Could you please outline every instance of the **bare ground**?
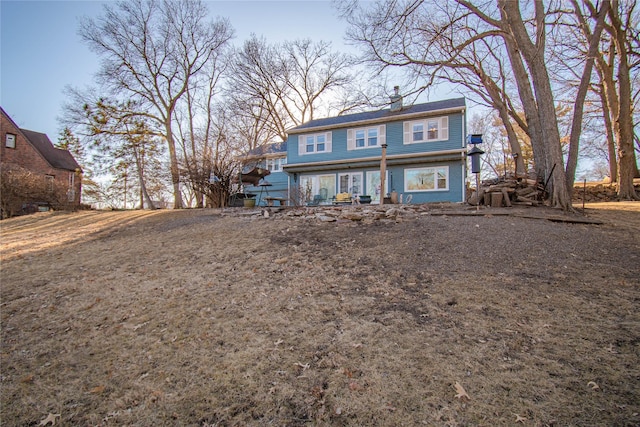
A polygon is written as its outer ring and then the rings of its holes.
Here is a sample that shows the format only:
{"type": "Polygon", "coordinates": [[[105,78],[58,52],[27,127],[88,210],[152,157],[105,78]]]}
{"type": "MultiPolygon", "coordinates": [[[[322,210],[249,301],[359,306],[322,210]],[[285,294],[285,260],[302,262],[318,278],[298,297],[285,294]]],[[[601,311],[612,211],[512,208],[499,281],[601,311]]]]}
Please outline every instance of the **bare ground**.
{"type": "Polygon", "coordinates": [[[205,426],[514,426],[638,426],[640,417],[640,202],[587,205],[587,218],[602,221],[601,225],[554,222],[522,216],[558,217],[557,213],[536,207],[521,215],[434,213],[403,221],[340,221],[328,223],[276,215],[267,218],[238,216],[215,210],[42,214],[2,221],[0,233],[1,286],[0,423],[4,426],[66,425],[205,426]]]}

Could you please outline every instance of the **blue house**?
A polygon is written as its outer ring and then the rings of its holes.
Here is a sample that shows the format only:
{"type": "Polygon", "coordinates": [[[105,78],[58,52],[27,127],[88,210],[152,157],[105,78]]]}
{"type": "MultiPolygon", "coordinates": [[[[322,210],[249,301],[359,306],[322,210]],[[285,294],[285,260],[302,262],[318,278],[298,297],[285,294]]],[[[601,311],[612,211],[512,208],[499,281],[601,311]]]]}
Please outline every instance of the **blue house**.
{"type": "Polygon", "coordinates": [[[250,151],[243,159],[243,163],[251,168],[253,166],[258,166],[269,171],[269,174],[254,185],[251,183],[244,183],[244,191],[256,195],[256,206],[264,206],[270,203],[278,203],[284,205],[288,203],[290,199],[289,194],[289,179],[283,168],[287,161],[287,142],[281,142],[279,143],[265,145],[250,151]],[[279,201],[275,202],[274,199],[279,201]]]}
{"type": "Polygon", "coordinates": [[[285,198],[289,204],[330,204],[345,197],[371,198],[371,203],[380,203],[382,146],[386,143],[385,197],[394,196],[406,203],[451,202],[464,202],[466,171],[466,107],[464,97],[403,107],[400,95],[392,97],[391,108],[380,110],[312,120],[289,130],[287,142],[269,145],[249,154],[261,160],[272,173],[266,178],[268,186],[248,187],[248,191],[258,194],[258,205],[265,205],[265,189],[269,197],[285,198]]]}
{"type": "Polygon", "coordinates": [[[283,168],[289,178],[289,189],[299,192],[306,201],[329,203],[341,192],[354,196],[369,195],[373,203],[380,203],[380,168],[383,144],[387,144],[386,163],[385,192],[411,203],[444,202],[463,202],[465,197],[466,159],[466,143],[465,139],[466,109],[464,98],[418,104],[403,108],[400,95],[392,100],[391,108],[381,110],[313,120],[289,130],[287,144],[287,160],[283,168]]]}

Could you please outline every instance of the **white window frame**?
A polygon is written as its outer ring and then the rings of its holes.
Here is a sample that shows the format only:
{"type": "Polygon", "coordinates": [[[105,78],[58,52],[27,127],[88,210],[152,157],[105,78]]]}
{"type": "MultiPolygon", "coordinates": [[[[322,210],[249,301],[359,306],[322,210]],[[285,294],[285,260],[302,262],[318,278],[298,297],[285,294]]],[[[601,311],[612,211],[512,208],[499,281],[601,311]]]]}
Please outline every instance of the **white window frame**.
{"type": "Polygon", "coordinates": [[[318,175],[302,175],[300,178],[300,186],[305,202],[311,201],[315,195],[319,194],[321,188],[327,188],[327,198],[328,200],[323,203],[327,203],[329,199],[335,196],[337,183],[335,174],[322,174],[318,175]],[[323,180],[328,180],[333,182],[333,186],[322,187],[323,180]],[[308,184],[310,188],[306,188],[308,184]]]}
{"type": "Polygon", "coordinates": [[[347,129],[347,150],[356,150],[380,147],[382,145],[386,143],[386,125],[381,125],[377,126],[347,129]],[[362,146],[357,146],[357,140],[358,142],[357,133],[362,132],[364,137],[362,146]],[[370,146],[370,132],[376,132],[376,144],[370,146]]]}
{"type": "Polygon", "coordinates": [[[278,158],[270,158],[266,159],[266,168],[271,172],[278,172],[282,171],[282,166],[286,164],[286,157],[282,157],[278,158]]]}
{"type": "Polygon", "coordinates": [[[328,153],[332,151],[332,136],[331,132],[325,132],[321,133],[298,135],[298,153],[300,156],[305,155],[310,155],[320,153],[328,153]],[[318,150],[318,146],[321,144],[324,144],[324,150],[318,150]],[[318,142],[318,137],[324,137],[324,142],[318,142]],[[313,151],[307,151],[307,146],[313,146],[313,151]],[[312,140],[311,144],[307,144],[309,138],[312,140]]]}
{"type": "Polygon", "coordinates": [[[337,192],[342,193],[346,192],[353,195],[358,195],[365,194],[363,191],[364,182],[363,181],[363,172],[349,172],[345,173],[338,173],[337,188],[338,186],[337,192]],[[341,180],[343,177],[347,177],[348,182],[347,189],[341,188],[341,180]],[[353,191],[354,185],[353,185],[355,180],[359,183],[358,190],[360,191],[353,191]]]}
{"type": "Polygon", "coordinates": [[[16,141],[17,137],[16,135],[11,133],[7,133],[5,137],[5,147],[15,149],[16,147],[16,141]]]}
{"type": "Polygon", "coordinates": [[[431,167],[409,168],[404,170],[404,193],[417,192],[425,192],[444,191],[448,191],[450,182],[449,175],[449,166],[435,166],[431,167]],[[431,171],[434,175],[433,182],[434,188],[409,188],[410,181],[409,183],[408,173],[417,171],[423,171],[427,174],[431,171]],[[439,183],[438,174],[440,172],[444,172],[446,182],[444,187],[440,187],[439,183]]]}
{"type": "MultiPolygon", "coordinates": [[[[365,179],[366,179],[366,191],[364,194],[371,196],[372,204],[379,204],[380,200],[380,170],[376,170],[374,171],[367,171],[365,179]]],[[[388,169],[385,173],[385,182],[388,187],[389,181],[389,173],[388,169]]]]}
{"type": "Polygon", "coordinates": [[[445,141],[449,139],[449,116],[443,116],[441,117],[433,117],[424,119],[405,122],[403,124],[403,130],[404,134],[403,143],[406,144],[441,141],[445,141]],[[414,126],[422,126],[422,138],[415,138],[414,126]],[[430,125],[434,124],[438,127],[436,128],[437,135],[433,136],[433,130],[430,130],[430,125]]]}

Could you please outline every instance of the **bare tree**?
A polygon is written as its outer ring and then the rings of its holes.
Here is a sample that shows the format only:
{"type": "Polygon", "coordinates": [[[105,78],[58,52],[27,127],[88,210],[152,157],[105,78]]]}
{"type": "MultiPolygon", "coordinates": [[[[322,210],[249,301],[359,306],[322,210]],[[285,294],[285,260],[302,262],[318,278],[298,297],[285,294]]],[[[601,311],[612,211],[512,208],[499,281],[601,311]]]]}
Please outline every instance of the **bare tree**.
{"type": "MultiPolygon", "coordinates": [[[[531,142],[537,175],[550,185],[549,192],[552,205],[571,210],[571,197],[566,174],[553,88],[550,73],[547,67],[548,38],[547,29],[554,26],[566,11],[552,9],[540,0],[522,5],[516,0],[499,0],[495,2],[474,2],[467,0],[444,2],[421,0],[389,0],[376,3],[367,10],[359,8],[353,1],[341,9],[351,24],[349,37],[364,46],[368,60],[386,67],[403,67],[415,76],[418,84],[425,88],[441,80],[461,84],[475,94],[479,99],[497,110],[507,131],[512,151],[517,154],[519,145],[513,123],[526,132],[531,142]]],[[[576,94],[575,106],[582,103],[590,81],[590,71],[594,60],[588,60],[579,75],[584,83],[576,94]]],[[[599,24],[588,44],[593,51],[598,44],[598,35],[606,12],[599,8],[593,15],[599,24]]],[[[578,140],[582,111],[576,111],[574,140],[578,140]]],[[[524,165],[518,164],[515,170],[520,171],[524,165]]]]}
{"type": "Polygon", "coordinates": [[[217,114],[215,101],[219,91],[219,82],[227,68],[229,60],[226,51],[220,50],[208,65],[207,70],[193,79],[193,84],[188,87],[178,112],[178,130],[180,137],[180,157],[183,174],[195,201],[196,207],[203,207],[205,197],[209,191],[210,181],[216,160],[216,152],[220,150],[219,145],[221,141],[218,137],[215,123],[217,114]]]}
{"type": "Polygon", "coordinates": [[[596,56],[598,55],[602,31],[603,31],[606,17],[611,4],[607,1],[602,2],[599,10],[592,8],[592,16],[595,20],[593,30],[589,25],[577,0],[571,0],[573,8],[574,15],[583,34],[587,45],[586,60],[580,77],[579,84],[575,97],[576,101],[574,103],[572,124],[570,133],[569,150],[567,161],[566,172],[568,188],[572,191],[575,178],[575,174],[578,162],[579,145],[583,124],[584,103],[591,84],[591,78],[596,56]]]}
{"type": "Polygon", "coordinates": [[[493,110],[488,114],[482,115],[476,114],[470,118],[468,125],[468,131],[471,133],[483,133],[483,150],[485,153],[482,157],[482,163],[483,175],[490,175],[489,172],[493,172],[493,175],[500,176],[505,176],[510,174],[517,170],[514,162],[519,161],[524,165],[525,170],[533,169],[533,156],[530,141],[528,135],[514,123],[511,130],[513,131],[521,149],[519,156],[514,157],[511,149],[510,138],[499,114],[493,110]]]}
{"type": "Polygon", "coordinates": [[[204,70],[219,50],[227,45],[233,33],[228,21],[221,19],[211,22],[205,20],[208,12],[206,6],[199,0],[132,0],[104,6],[104,15],[96,19],[87,18],[82,22],[79,32],[84,41],[102,58],[102,66],[98,76],[103,88],[112,96],[123,99],[134,99],[141,108],[133,113],[149,118],[167,142],[174,197],[174,208],[183,207],[180,189],[180,177],[174,130],[177,104],[185,94],[193,77],[204,70]]]}
{"type": "Polygon", "coordinates": [[[614,133],[617,140],[617,154],[618,172],[617,187],[618,197],[624,199],[638,199],[633,183],[634,176],[637,171],[636,157],[634,150],[634,140],[632,106],[632,86],[630,57],[634,47],[637,47],[638,41],[631,41],[627,35],[635,29],[636,36],[638,34],[637,25],[637,17],[634,13],[636,2],[618,2],[618,0],[611,0],[612,6],[609,11],[610,23],[607,29],[612,39],[612,47],[617,51],[617,104],[612,110],[614,133]]]}
{"type": "MultiPolygon", "coordinates": [[[[592,91],[600,105],[596,114],[600,117],[599,125],[607,142],[607,150],[603,153],[609,164],[609,175],[612,181],[618,183],[618,195],[623,198],[635,198],[632,179],[637,173],[635,154],[632,143],[621,149],[619,138],[633,140],[633,92],[634,80],[632,71],[634,64],[638,65],[639,43],[637,39],[639,16],[635,1],[623,2],[594,2],[590,0],[583,0],[579,3],[572,0],[573,13],[569,15],[575,18],[575,23],[567,23],[565,29],[574,31],[573,37],[563,37],[564,56],[569,58],[566,68],[570,76],[570,70],[583,66],[578,62],[594,63],[599,81],[595,83],[587,82],[585,74],[578,85],[576,76],[565,84],[569,87],[576,85],[578,89],[578,95],[588,89],[592,91]],[[573,48],[565,41],[572,38],[582,40],[582,48],[573,48]],[[619,183],[619,176],[627,176],[626,185],[619,183]],[[621,133],[620,124],[628,130],[621,133]],[[623,44],[623,52],[619,50],[623,44]],[[616,21],[616,16],[622,18],[616,21]]],[[[577,139],[580,135],[578,125],[586,125],[574,119],[573,126],[578,132],[572,131],[572,140],[566,170],[575,169],[577,158],[577,139]]],[[[591,101],[581,104],[576,103],[575,113],[581,113],[582,105],[587,106],[591,101]]],[[[570,91],[570,96],[575,97],[576,91],[570,91]]]]}
{"type": "Polygon", "coordinates": [[[367,101],[356,88],[356,78],[352,71],[353,61],[349,56],[331,50],[331,45],[325,41],[312,42],[310,39],[291,41],[280,44],[268,44],[265,39],[260,39],[253,35],[236,54],[228,88],[229,96],[236,99],[245,119],[253,122],[254,134],[260,133],[285,140],[287,136],[287,129],[317,117],[320,108],[323,114],[339,114],[364,105],[367,101]],[[339,103],[331,104],[331,98],[338,99],[339,103]]]}
{"type": "Polygon", "coordinates": [[[78,136],[68,127],[64,127],[59,136],[55,147],[67,150],[71,152],[74,158],[82,168],[82,176],[81,187],[83,203],[88,203],[85,201],[98,200],[100,191],[99,185],[95,180],[93,165],[89,151],[79,136],[78,136]]]}
{"type": "Polygon", "coordinates": [[[86,135],[91,138],[93,148],[98,151],[98,163],[106,163],[109,168],[113,165],[114,169],[126,170],[123,176],[128,179],[132,167],[137,177],[140,193],[140,206],[148,206],[151,210],[155,207],[147,189],[147,182],[146,178],[150,163],[158,163],[158,157],[163,153],[157,141],[158,134],[153,132],[148,125],[149,119],[131,111],[139,110],[133,101],[123,102],[111,102],[100,98],[95,105],[83,104],[83,111],[86,135]]]}
{"type": "Polygon", "coordinates": [[[353,41],[365,46],[363,60],[381,73],[390,68],[400,68],[408,72],[409,82],[415,89],[409,93],[418,93],[426,91],[444,81],[464,86],[475,95],[475,101],[497,110],[507,132],[509,144],[514,160],[516,174],[522,175],[526,173],[515,126],[527,130],[527,126],[518,112],[523,109],[514,97],[515,89],[513,85],[503,44],[493,29],[489,28],[472,14],[466,12],[458,5],[451,3],[404,1],[377,2],[366,10],[359,10],[352,4],[341,4],[351,25],[347,36],[353,41]]]}

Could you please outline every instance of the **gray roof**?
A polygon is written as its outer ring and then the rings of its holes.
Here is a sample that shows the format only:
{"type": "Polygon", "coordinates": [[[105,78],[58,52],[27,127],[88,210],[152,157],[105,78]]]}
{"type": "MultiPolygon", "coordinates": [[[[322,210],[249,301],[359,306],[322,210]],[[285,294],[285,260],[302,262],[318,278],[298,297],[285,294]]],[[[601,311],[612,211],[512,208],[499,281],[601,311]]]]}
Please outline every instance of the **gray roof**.
{"type": "Polygon", "coordinates": [[[253,157],[258,157],[267,155],[272,154],[286,153],[287,149],[287,145],[286,141],[276,143],[271,143],[263,145],[248,152],[248,156],[253,157]]]}
{"type": "Polygon", "coordinates": [[[383,119],[393,120],[400,119],[404,116],[425,113],[436,112],[440,110],[463,109],[466,107],[465,98],[456,98],[408,106],[397,112],[391,112],[389,108],[385,109],[345,115],[312,120],[289,130],[289,133],[298,133],[306,129],[330,127],[340,127],[347,124],[357,122],[377,121],[383,119]]]}
{"type": "Polygon", "coordinates": [[[56,148],[51,142],[46,134],[24,129],[19,129],[29,141],[54,168],[74,171],[81,168],[70,152],[67,150],[56,148]]]}

